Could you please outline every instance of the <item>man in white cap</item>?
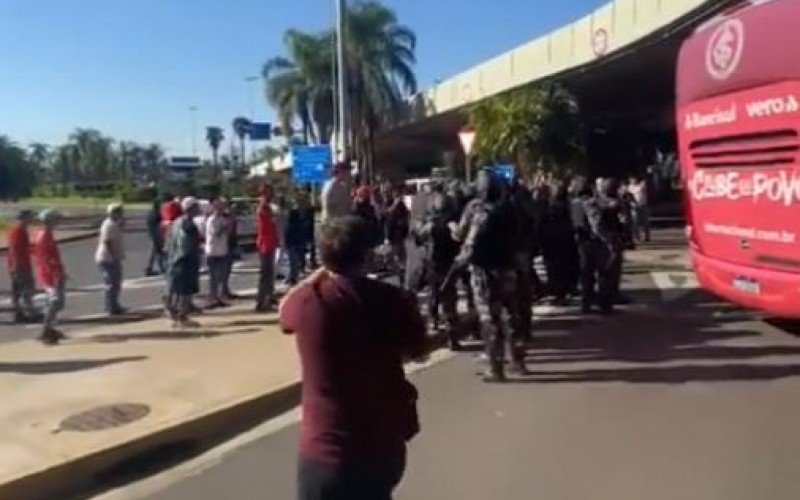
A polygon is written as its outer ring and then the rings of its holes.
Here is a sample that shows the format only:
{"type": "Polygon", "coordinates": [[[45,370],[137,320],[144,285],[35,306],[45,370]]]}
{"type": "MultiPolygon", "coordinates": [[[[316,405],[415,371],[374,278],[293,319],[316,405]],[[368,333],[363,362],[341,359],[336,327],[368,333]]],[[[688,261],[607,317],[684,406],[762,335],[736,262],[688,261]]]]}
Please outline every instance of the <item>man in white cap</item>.
{"type": "Polygon", "coordinates": [[[107,216],[103,222],[100,229],[98,245],[95,256],[95,260],[99,268],[105,287],[105,310],[108,315],[115,316],[123,314],[127,311],[120,305],[119,300],[122,283],[122,264],[125,257],[123,226],[124,209],[121,204],[110,204],[107,209],[107,216]]]}
{"type": "Polygon", "coordinates": [[[167,307],[175,327],[197,327],[197,323],[189,320],[188,316],[192,308],[191,297],[199,291],[199,279],[201,254],[200,250],[201,238],[199,230],[193,219],[200,214],[200,208],[197,199],[193,197],[187,197],[182,200],[181,205],[183,214],[170,225],[167,241],[168,267],[167,273],[168,285],[168,294],[167,307]]]}

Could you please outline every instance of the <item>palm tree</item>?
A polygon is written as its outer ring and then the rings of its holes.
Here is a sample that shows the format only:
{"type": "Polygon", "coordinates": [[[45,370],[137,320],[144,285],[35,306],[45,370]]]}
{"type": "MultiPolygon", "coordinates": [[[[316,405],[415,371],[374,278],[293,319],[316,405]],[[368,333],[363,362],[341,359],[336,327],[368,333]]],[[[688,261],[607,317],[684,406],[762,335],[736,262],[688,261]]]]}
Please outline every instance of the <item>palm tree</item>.
{"type": "Polygon", "coordinates": [[[28,159],[35,170],[35,172],[37,179],[42,179],[46,177],[49,170],[49,166],[48,162],[50,158],[50,147],[46,144],[38,142],[34,142],[29,145],[28,154],[28,159]]]}
{"type": "Polygon", "coordinates": [[[143,162],[148,172],[148,181],[153,182],[158,181],[161,177],[161,166],[165,157],[164,149],[158,144],[152,143],[148,146],[142,149],[143,162]]]}
{"type": "Polygon", "coordinates": [[[218,150],[224,140],[224,132],[222,128],[214,126],[211,126],[206,128],[206,139],[212,151],[214,173],[216,177],[219,178],[218,167],[218,150]]]}
{"type": "Polygon", "coordinates": [[[370,1],[353,5],[348,10],[345,22],[348,61],[349,97],[353,118],[352,124],[353,144],[367,178],[374,177],[374,135],[379,128],[392,122],[397,116],[404,98],[417,92],[417,83],[413,67],[415,63],[416,36],[410,28],[399,24],[395,12],[379,3],[370,1]]]}
{"type": "Polygon", "coordinates": [[[251,122],[246,118],[242,117],[238,117],[233,120],[232,127],[236,136],[239,138],[241,151],[241,160],[240,164],[243,171],[245,166],[245,136],[249,133],[251,122]]]}
{"type": "Polygon", "coordinates": [[[291,137],[295,117],[301,122],[304,143],[328,142],[332,132],[333,116],[332,54],[333,39],[331,33],[316,34],[308,34],[289,29],[283,37],[289,57],[276,57],[267,61],[262,68],[267,100],[278,112],[281,127],[287,137],[291,137]]]}
{"type": "Polygon", "coordinates": [[[101,182],[109,179],[114,162],[113,139],[103,136],[98,130],[78,128],[69,137],[71,148],[72,162],[77,168],[80,181],[101,182]]]}
{"type": "MultiPolygon", "coordinates": [[[[373,173],[374,135],[379,128],[392,122],[397,116],[405,97],[416,92],[417,84],[414,72],[416,37],[410,29],[399,24],[393,11],[373,0],[356,4],[348,8],[345,21],[350,107],[353,128],[350,132],[356,155],[370,178],[373,173]]],[[[290,30],[284,36],[288,57],[278,57],[268,60],[261,71],[266,83],[266,98],[278,112],[283,130],[290,130],[295,118],[300,122],[305,142],[320,140],[323,144],[329,139],[333,121],[333,58],[334,34],[330,31],[320,34],[308,34],[290,30]],[[316,136],[312,124],[316,125],[316,136]]]]}

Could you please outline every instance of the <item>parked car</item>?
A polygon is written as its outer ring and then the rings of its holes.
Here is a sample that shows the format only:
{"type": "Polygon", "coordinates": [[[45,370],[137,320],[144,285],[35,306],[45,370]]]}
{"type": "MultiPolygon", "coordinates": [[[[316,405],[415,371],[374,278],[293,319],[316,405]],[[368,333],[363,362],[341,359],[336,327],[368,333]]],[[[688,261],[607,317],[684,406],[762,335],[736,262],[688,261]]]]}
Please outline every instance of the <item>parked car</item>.
{"type": "Polygon", "coordinates": [[[240,248],[254,248],[256,239],[256,229],[255,212],[258,202],[256,198],[233,198],[230,203],[230,208],[235,216],[237,221],[237,226],[238,240],[240,248]]]}

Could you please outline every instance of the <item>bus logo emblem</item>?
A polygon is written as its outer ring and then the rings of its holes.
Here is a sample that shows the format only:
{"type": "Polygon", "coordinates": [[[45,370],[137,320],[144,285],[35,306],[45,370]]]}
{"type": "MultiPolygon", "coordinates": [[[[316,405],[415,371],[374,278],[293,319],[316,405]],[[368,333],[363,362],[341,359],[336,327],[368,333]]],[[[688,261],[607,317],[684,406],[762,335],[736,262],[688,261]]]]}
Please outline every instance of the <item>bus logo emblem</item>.
{"type": "Polygon", "coordinates": [[[744,25],[739,19],[730,19],[721,24],[711,35],[706,51],[706,68],[710,76],[717,80],[725,80],[733,74],[739,65],[744,49],[744,25]]]}

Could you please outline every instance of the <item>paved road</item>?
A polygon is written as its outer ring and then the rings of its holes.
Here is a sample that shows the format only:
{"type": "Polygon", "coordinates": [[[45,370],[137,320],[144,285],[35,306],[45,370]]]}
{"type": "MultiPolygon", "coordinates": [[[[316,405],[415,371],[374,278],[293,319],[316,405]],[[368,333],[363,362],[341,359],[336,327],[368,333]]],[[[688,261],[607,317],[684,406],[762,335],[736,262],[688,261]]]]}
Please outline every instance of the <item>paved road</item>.
{"type": "MultiPolygon", "coordinates": [[[[800,432],[797,428],[800,402],[800,341],[792,334],[693,289],[693,278],[676,266],[682,250],[676,242],[667,242],[629,264],[625,284],[635,301],[624,313],[609,319],[579,317],[574,309],[542,310],[536,324],[537,341],[528,354],[532,376],[501,385],[482,384],[475,375],[479,362],[473,353],[460,354],[413,376],[421,394],[422,434],[411,444],[408,470],[398,494],[398,499],[545,499],[672,500],[677,498],[709,500],[796,499],[800,464],[800,432]]],[[[147,498],[162,500],[234,499],[293,499],[297,430],[297,412],[283,417],[291,423],[272,432],[255,434],[224,452],[217,451],[136,485],[147,498]]]]}
{"type": "MultiPolygon", "coordinates": [[[[66,243],[61,246],[62,257],[69,277],[68,286],[67,305],[62,317],[61,327],[66,331],[109,320],[102,317],[103,306],[101,277],[94,261],[94,254],[96,247],[96,238],[92,238],[76,242],[66,243]]],[[[143,277],[144,272],[150,249],[149,239],[139,226],[133,225],[132,230],[125,233],[126,259],[124,266],[124,287],[120,301],[134,312],[143,310],[152,315],[155,308],[159,306],[164,289],[164,282],[162,277],[143,277]]],[[[39,326],[33,325],[20,327],[11,323],[11,312],[0,312],[0,343],[22,339],[38,333],[39,326]]],[[[252,290],[256,285],[255,262],[251,254],[238,264],[232,279],[233,290],[252,290]]],[[[0,311],[8,311],[10,283],[7,273],[0,271],[0,311]]],[[[203,277],[202,289],[207,290],[206,277],[203,277]]],[[[129,319],[136,320],[136,316],[129,319]]]]}

